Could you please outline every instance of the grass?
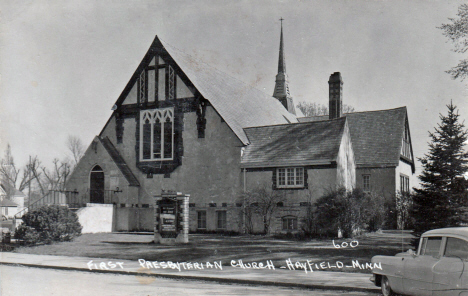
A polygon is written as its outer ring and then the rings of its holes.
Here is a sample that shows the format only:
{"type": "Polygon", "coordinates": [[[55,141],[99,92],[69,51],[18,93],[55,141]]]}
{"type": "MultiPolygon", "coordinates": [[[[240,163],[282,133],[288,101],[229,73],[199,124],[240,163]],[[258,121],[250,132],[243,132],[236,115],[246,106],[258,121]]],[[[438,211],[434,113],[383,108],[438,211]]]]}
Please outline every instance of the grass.
{"type": "MultiPolygon", "coordinates": [[[[354,238],[360,243],[356,248],[335,248],[331,239],[302,241],[279,239],[266,236],[250,236],[246,235],[234,236],[224,236],[216,234],[190,234],[189,243],[170,246],[153,244],[153,234],[128,234],[116,233],[84,234],[72,241],[31,247],[17,247],[14,252],[32,254],[91,257],[135,260],[142,259],[149,261],[202,262],[222,261],[229,266],[231,260],[237,260],[241,259],[245,262],[264,262],[271,259],[278,266],[285,265],[285,261],[289,258],[293,261],[305,262],[307,259],[314,263],[329,262],[332,266],[336,261],[340,261],[347,265],[351,265],[352,260],[357,260],[361,263],[369,262],[374,255],[394,255],[399,252],[409,250],[412,237],[408,232],[388,231],[375,233],[369,233],[354,238]]],[[[363,270],[355,268],[334,269],[370,273],[370,270],[363,270]]],[[[335,239],[335,243],[349,242],[353,239],[335,239]]]]}

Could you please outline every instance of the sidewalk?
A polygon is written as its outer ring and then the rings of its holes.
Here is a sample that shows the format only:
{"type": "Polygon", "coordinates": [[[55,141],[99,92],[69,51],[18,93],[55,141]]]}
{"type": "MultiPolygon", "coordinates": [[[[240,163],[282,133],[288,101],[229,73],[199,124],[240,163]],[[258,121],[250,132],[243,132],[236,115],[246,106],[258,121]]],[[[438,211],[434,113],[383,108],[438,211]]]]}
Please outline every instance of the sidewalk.
{"type": "Polygon", "coordinates": [[[82,257],[73,257],[23,254],[6,252],[1,252],[0,257],[0,264],[79,271],[90,272],[113,273],[140,276],[152,276],[177,279],[197,280],[258,285],[268,285],[288,287],[296,287],[316,289],[373,292],[381,290],[370,281],[371,274],[321,271],[317,270],[312,272],[301,270],[291,270],[277,266],[266,268],[266,261],[262,269],[250,269],[238,267],[232,267],[230,263],[224,261],[221,267],[213,262],[209,264],[205,262],[189,265],[181,263],[177,264],[160,262],[156,263],[134,260],[105,259],[82,257]],[[163,268],[169,265],[173,268],[163,268]]]}

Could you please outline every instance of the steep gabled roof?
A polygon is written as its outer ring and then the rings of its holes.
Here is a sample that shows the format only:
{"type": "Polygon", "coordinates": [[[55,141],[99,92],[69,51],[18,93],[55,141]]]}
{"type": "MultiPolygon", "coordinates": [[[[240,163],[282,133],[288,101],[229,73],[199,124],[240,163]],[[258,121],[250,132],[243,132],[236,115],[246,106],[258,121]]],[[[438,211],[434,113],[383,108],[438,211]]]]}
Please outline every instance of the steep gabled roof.
{"type": "Polygon", "coordinates": [[[251,143],[246,147],[241,161],[241,167],[247,168],[264,167],[292,166],[329,164],[336,161],[346,123],[346,117],[332,120],[280,125],[266,126],[250,128],[245,129],[251,143]]]}
{"type": "MultiPolygon", "coordinates": [[[[379,166],[384,165],[397,166],[399,163],[401,152],[402,138],[405,130],[405,126],[407,118],[407,113],[406,106],[394,109],[362,112],[350,113],[345,115],[348,120],[351,137],[357,166],[379,166]]],[[[411,159],[413,167],[415,161],[411,159]]]]}
{"type": "MultiPolygon", "coordinates": [[[[358,112],[343,114],[343,117],[347,117],[357,167],[388,166],[398,166],[401,155],[401,151],[402,139],[407,121],[407,112],[406,107],[399,107],[399,108],[383,110],[358,112]]],[[[308,117],[298,118],[299,122],[310,122],[328,119],[328,115],[322,115],[308,117]]],[[[409,160],[414,173],[414,159],[409,160]]]]}
{"type": "Polygon", "coordinates": [[[293,122],[297,122],[296,116],[288,112],[278,100],[245,83],[238,80],[198,60],[178,49],[161,40],[156,36],[150,48],[117,101],[117,107],[121,104],[135,82],[137,81],[139,74],[149,61],[149,55],[155,52],[165,51],[174,61],[203,97],[210,102],[213,107],[220,115],[241,141],[244,145],[249,143],[243,128],[257,126],[280,124],[293,122]]]}
{"type": "Polygon", "coordinates": [[[102,138],[103,137],[98,137],[103,146],[109,154],[121,172],[128,182],[130,187],[131,186],[140,186],[138,180],[133,173],[126,163],[125,161],[118,151],[109,139],[108,137],[102,138]]]}

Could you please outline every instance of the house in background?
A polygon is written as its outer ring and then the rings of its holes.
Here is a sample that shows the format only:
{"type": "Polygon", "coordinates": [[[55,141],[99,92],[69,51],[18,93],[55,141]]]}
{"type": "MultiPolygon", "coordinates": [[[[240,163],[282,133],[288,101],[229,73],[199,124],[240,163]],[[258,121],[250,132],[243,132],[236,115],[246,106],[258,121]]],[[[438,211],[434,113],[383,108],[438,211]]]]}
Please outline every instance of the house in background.
{"type": "Polygon", "coordinates": [[[11,194],[8,196],[4,187],[0,183],[0,209],[3,219],[9,218],[13,218],[16,214],[24,209],[24,202],[26,195],[17,189],[13,189],[11,194]]]}
{"type": "MultiPolygon", "coordinates": [[[[389,193],[394,192],[400,181],[398,177],[415,172],[405,108],[342,115],[342,80],[339,72],[330,76],[330,118],[307,118],[297,109],[289,90],[284,53],[283,35],[281,31],[278,71],[273,97],[268,95],[190,56],[156,37],[139,65],[113,107],[113,113],[99,135],[95,137],[70,177],[66,185],[74,204],[83,207],[78,214],[94,210],[97,215],[83,215],[80,219],[106,215],[100,224],[110,224],[110,230],[152,230],[154,226],[154,197],[166,190],[190,194],[190,213],[189,222],[191,231],[242,231],[244,222],[242,210],[245,205],[244,193],[265,186],[285,193],[286,199],[281,203],[271,225],[272,232],[299,231],[308,206],[329,190],[345,187],[350,190],[356,186],[363,186],[366,191],[377,188],[389,193]]],[[[254,221],[254,231],[261,231],[263,227],[261,221],[254,221]]]]}

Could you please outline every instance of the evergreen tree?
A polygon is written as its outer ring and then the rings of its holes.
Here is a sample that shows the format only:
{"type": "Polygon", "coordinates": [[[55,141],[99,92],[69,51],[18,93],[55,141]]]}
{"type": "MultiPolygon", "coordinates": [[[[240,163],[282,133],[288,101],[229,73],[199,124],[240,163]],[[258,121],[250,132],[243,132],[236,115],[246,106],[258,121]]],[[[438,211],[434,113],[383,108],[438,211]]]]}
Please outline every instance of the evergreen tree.
{"type": "Polygon", "coordinates": [[[415,188],[414,202],[412,214],[415,221],[415,233],[419,234],[430,229],[445,227],[456,226],[463,222],[462,216],[463,212],[462,207],[467,205],[466,186],[463,176],[468,170],[468,154],[465,150],[464,144],[468,137],[468,131],[464,129],[464,124],[459,119],[458,108],[451,103],[447,105],[448,111],[448,116],[440,115],[441,122],[435,129],[434,133],[429,132],[431,140],[429,144],[429,151],[424,157],[419,159],[422,163],[423,171],[419,177],[421,184],[421,189],[415,188]]]}

